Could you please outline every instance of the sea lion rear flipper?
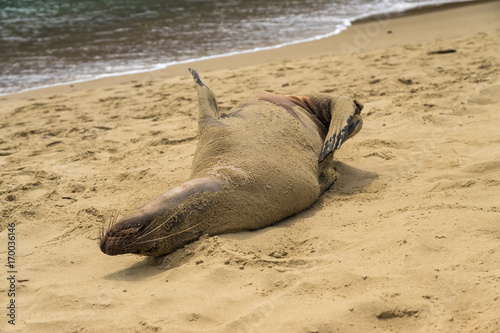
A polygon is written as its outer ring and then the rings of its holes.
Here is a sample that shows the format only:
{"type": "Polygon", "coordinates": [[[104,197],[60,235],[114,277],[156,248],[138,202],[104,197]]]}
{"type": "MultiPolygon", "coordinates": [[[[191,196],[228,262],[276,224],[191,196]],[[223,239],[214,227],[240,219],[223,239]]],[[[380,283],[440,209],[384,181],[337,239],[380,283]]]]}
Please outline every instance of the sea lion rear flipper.
{"type": "Polygon", "coordinates": [[[336,100],[332,102],[333,104],[330,110],[331,114],[329,129],[321,152],[319,157],[318,162],[322,162],[330,153],[340,148],[343,143],[349,138],[355,135],[361,129],[362,123],[360,113],[363,107],[363,105],[359,102],[343,96],[339,96],[336,100]]]}
{"type": "Polygon", "coordinates": [[[205,124],[207,120],[213,119],[217,120],[219,118],[216,98],[209,88],[203,83],[200,77],[197,72],[193,68],[188,68],[193,77],[196,84],[198,94],[199,108],[199,121],[200,125],[205,124]]]}

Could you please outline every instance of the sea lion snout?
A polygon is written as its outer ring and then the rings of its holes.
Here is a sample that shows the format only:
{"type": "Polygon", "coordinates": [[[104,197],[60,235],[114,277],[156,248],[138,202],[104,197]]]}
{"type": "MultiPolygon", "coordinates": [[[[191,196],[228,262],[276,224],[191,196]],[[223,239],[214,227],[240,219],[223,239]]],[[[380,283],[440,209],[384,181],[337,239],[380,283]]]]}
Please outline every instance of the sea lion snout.
{"type": "Polygon", "coordinates": [[[130,252],[126,250],[127,245],[131,243],[131,241],[139,235],[145,226],[135,221],[123,221],[119,223],[111,226],[102,236],[100,242],[100,248],[103,253],[110,255],[116,255],[125,253],[130,252]]]}
{"type": "Polygon", "coordinates": [[[155,253],[161,244],[166,247],[167,245],[159,241],[163,239],[160,228],[168,231],[169,227],[161,228],[169,222],[155,219],[147,221],[144,223],[137,223],[134,217],[130,218],[126,217],[116,224],[111,226],[102,237],[100,243],[100,248],[102,252],[108,255],[116,255],[130,253],[134,254],[151,255],[150,253],[155,253]]]}

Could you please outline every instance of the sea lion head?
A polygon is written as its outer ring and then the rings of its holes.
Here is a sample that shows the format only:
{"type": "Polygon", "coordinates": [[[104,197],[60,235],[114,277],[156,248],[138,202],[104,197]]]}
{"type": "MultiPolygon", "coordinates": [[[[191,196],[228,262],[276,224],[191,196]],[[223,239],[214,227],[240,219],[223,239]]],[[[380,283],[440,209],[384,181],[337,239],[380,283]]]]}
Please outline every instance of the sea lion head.
{"type": "Polygon", "coordinates": [[[119,213],[111,218],[111,221],[107,227],[102,229],[100,240],[100,248],[103,253],[110,255],[116,255],[129,253],[150,256],[160,256],[173,252],[185,244],[198,238],[205,232],[203,225],[205,217],[210,212],[212,205],[210,200],[217,191],[224,185],[226,181],[205,177],[191,180],[166,192],[150,201],[129,215],[117,221],[119,213]]]}

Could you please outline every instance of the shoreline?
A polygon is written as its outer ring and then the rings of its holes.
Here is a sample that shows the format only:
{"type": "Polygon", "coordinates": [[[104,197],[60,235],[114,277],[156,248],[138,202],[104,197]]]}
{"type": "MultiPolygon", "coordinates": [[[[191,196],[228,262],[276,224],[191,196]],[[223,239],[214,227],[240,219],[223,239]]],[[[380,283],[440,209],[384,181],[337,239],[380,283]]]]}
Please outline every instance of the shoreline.
{"type": "MultiPolygon", "coordinates": [[[[463,6],[467,6],[481,4],[485,3],[499,1],[497,0],[464,0],[456,2],[451,2],[440,4],[429,4],[419,7],[413,8],[405,11],[399,12],[394,12],[389,14],[393,18],[410,16],[415,15],[419,15],[440,11],[463,7],[463,6]]],[[[374,15],[364,18],[359,19],[354,21],[352,25],[371,22],[376,20],[381,17],[384,18],[385,14],[379,15],[374,15]]]]}
{"type": "MultiPolygon", "coordinates": [[[[130,73],[121,73],[111,74],[98,78],[78,80],[34,88],[18,92],[0,95],[0,100],[23,98],[29,98],[40,97],[46,94],[52,94],[54,90],[63,89],[67,92],[85,89],[109,87],[124,79],[131,81],[143,81],[145,77],[153,76],[159,79],[164,79],[187,75],[187,68],[192,66],[205,72],[264,64],[276,61],[285,61],[303,58],[318,57],[330,54],[353,53],[383,47],[389,40],[380,40],[383,34],[382,29],[389,31],[399,28],[402,19],[403,25],[407,25],[404,20],[413,20],[417,18],[413,25],[418,25],[418,16],[435,15],[449,11],[458,10],[476,6],[496,4],[500,11],[500,2],[496,0],[480,0],[478,1],[469,1],[455,2],[438,5],[430,5],[411,9],[406,11],[375,15],[353,21],[350,26],[336,34],[321,38],[311,37],[310,40],[285,43],[275,46],[265,47],[261,50],[254,49],[242,52],[217,55],[177,62],[164,68],[147,70],[130,73]],[[332,47],[331,44],[345,45],[345,49],[332,47]],[[362,38],[369,39],[364,46],[362,38]],[[373,25],[378,23],[378,28],[373,25]],[[357,41],[360,47],[356,45],[357,41]]],[[[415,40],[409,43],[414,44],[415,40]]]]}

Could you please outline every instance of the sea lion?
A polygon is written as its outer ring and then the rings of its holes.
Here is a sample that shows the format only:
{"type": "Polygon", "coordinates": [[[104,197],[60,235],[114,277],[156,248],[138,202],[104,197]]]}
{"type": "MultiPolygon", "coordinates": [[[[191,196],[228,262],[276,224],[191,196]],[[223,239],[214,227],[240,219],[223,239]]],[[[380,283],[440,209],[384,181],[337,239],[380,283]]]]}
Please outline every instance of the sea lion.
{"type": "Polygon", "coordinates": [[[318,197],[333,184],[335,177],[332,160],[334,151],[340,148],[345,141],[358,133],[362,126],[361,111],[364,105],[347,97],[321,94],[305,96],[279,95],[265,92],[251,95],[236,106],[226,115],[219,115],[215,96],[203,82],[195,70],[189,69],[194,79],[199,101],[199,140],[192,165],[191,180],[170,190],[147,203],[116,223],[112,223],[101,235],[100,246],[102,252],[111,255],[130,253],[151,256],[166,255],[197,239],[205,233],[210,235],[263,228],[310,207],[318,197]]]}

